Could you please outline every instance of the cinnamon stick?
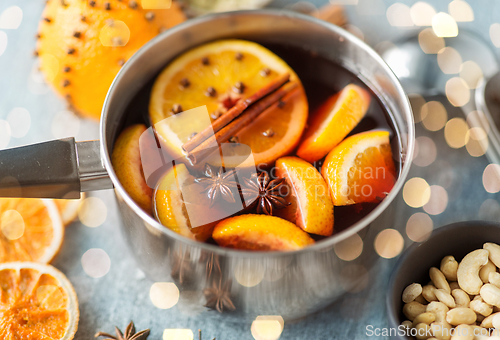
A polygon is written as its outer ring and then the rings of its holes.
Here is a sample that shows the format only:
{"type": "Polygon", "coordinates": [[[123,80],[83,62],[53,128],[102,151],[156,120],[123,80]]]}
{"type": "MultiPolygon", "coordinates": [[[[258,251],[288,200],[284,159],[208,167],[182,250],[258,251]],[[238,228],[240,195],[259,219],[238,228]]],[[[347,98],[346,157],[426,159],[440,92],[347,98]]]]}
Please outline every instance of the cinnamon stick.
{"type": "Polygon", "coordinates": [[[280,105],[280,101],[285,97],[289,99],[297,93],[298,86],[298,82],[292,82],[286,85],[262,99],[243,112],[239,117],[220,130],[209,138],[204,141],[198,146],[194,148],[192,152],[188,153],[188,157],[193,164],[204,158],[213,152],[214,152],[214,145],[226,142],[238,132],[251,123],[262,113],[271,107],[276,108],[280,105]]]}
{"type": "Polygon", "coordinates": [[[209,126],[199,133],[195,135],[192,139],[183,144],[182,148],[185,152],[190,153],[208,138],[209,138],[240,115],[243,111],[253,104],[269,94],[275,91],[289,81],[290,77],[289,72],[271,81],[268,85],[261,89],[245,100],[239,102],[226,113],[213,122],[211,126],[209,126]]]}

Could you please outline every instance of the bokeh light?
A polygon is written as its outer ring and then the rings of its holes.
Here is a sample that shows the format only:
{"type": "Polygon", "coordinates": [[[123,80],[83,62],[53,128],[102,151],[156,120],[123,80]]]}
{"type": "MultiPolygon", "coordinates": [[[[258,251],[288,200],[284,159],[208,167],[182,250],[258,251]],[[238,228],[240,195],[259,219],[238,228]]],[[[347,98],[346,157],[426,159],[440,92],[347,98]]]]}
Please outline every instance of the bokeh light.
{"type": "Polygon", "coordinates": [[[21,107],[17,107],[10,111],[7,117],[7,121],[10,127],[11,136],[15,138],[21,138],[25,136],[28,132],[30,128],[31,124],[31,118],[30,113],[26,109],[21,107]]]}
{"type": "Polygon", "coordinates": [[[179,300],[180,295],[179,290],[175,284],[171,282],[156,282],[151,286],[149,294],[150,299],[154,306],[160,309],[169,309],[176,305],[179,300]]]}
{"type": "Polygon", "coordinates": [[[432,28],[426,28],[419,33],[418,38],[419,44],[424,53],[429,54],[436,54],[445,47],[445,42],[443,38],[436,35],[432,28]]]}
{"type": "Polygon", "coordinates": [[[434,162],[436,158],[437,154],[437,150],[436,146],[434,142],[431,138],[425,136],[421,136],[416,138],[416,143],[418,146],[418,151],[414,157],[413,162],[416,166],[424,167],[428,166],[434,162]]]}
{"type": "Polygon", "coordinates": [[[462,78],[458,77],[453,77],[446,82],[445,91],[447,98],[452,105],[458,107],[466,105],[470,100],[471,95],[470,94],[470,90],[467,85],[467,84],[462,78]]]}
{"type": "Polygon", "coordinates": [[[8,37],[6,33],[2,31],[0,31],[0,56],[4,53],[7,47],[8,41],[8,37]]]}
{"type": "Polygon", "coordinates": [[[101,30],[99,36],[100,41],[103,46],[110,47],[120,47],[125,46],[128,42],[130,38],[130,30],[126,23],[122,21],[110,19],[106,24],[101,30]]]}
{"type": "Polygon", "coordinates": [[[432,233],[433,227],[433,222],[429,215],[421,212],[417,212],[410,217],[407,222],[406,227],[406,231],[407,235],[412,241],[417,242],[422,242],[428,239],[432,233]]]}
{"type": "Polygon", "coordinates": [[[486,131],[480,127],[474,127],[469,129],[466,135],[466,148],[470,155],[474,157],[479,157],[485,154],[488,148],[489,144],[486,131]]]}
{"type": "Polygon", "coordinates": [[[435,33],[439,37],[456,37],[458,34],[458,26],[456,22],[451,15],[441,12],[435,15],[432,20],[432,27],[435,33]]]}
{"type": "Polygon", "coordinates": [[[241,285],[245,287],[253,287],[259,284],[263,280],[265,273],[265,268],[261,263],[253,261],[255,262],[240,262],[235,269],[234,275],[237,282],[241,285]]]}
{"type": "Polygon", "coordinates": [[[408,96],[412,109],[414,115],[414,119],[415,123],[418,123],[422,121],[424,117],[423,118],[421,110],[424,105],[425,105],[426,101],[420,94],[413,93],[409,94],[408,95],[408,96]]]}
{"type": "Polygon", "coordinates": [[[397,27],[410,27],[414,25],[413,22],[410,11],[410,7],[404,4],[400,3],[395,3],[389,7],[386,12],[386,15],[390,25],[397,27]]]}
{"type": "Polygon", "coordinates": [[[370,281],[370,277],[368,272],[366,268],[362,265],[350,263],[341,270],[340,277],[339,281],[342,288],[347,292],[353,293],[357,293],[365,289],[368,285],[370,281]]]}
{"type": "Polygon", "coordinates": [[[458,51],[451,47],[446,47],[438,52],[437,57],[438,64],[442,72],[446,74],[455,74],[459,73],[462,62],[462,58],[458,51]]]}
{"type": "Polygon", "coordinates": [[[363,250],[363,241],[358,234],[354,234],[354,235],[338,243],[334,246],[334,250],[337,256],[341,259],[345,261],[352,261],[359,257],[363,250]]]}
{"type": "Polygon", "coordinates": [[[279,339],[283,330],[284,326],[284,319],[280,316],[271,316],[259,316],[252,322],[251,329],[251,334],[255,340],[275,340],[279,339]]]}
{"type": "Polygon", "coordinates": [[[54,138],[59,139],[77,136],[79,134],[81,122],[77,115],[71,111],[67,110],[63,110],[56,113],[52,119],[51,130],[52,134],[54,138]]]}
{"type": "Polygon", "coordinates": [[[460,0],[454,0],[449,3],[448,7],[448,11],[453,18],[458,22],[469,22],[474,20],[474,13],[471,7],[466,1],[460,0]]]}
{"type": "Polygon", "coordinates": [[[497,200],[493,199],[486,199],[481,205],[478,214],[479,219],[484,220],[491,220],[497,222],[500,220],[500,204],[497,200]]]}
{"type": "Polygon", "coordinates": [[[11,6],[7,8],[0,14],[0,29],[17,29],[21,24],[23,17],[23,12],[21,8],[17,6],[11,6]]]}
{"type": "Polygon", "coordinates": [[[489,35],[490,33],[490,38],[492,42],[495,46],[496,47],[500,48],[500,23],[495,23],[490,26],[489,35]]]}
{"type": "Polygon", "coordinates": [[[81,258],[81,262],[83,269],[87,275],[93,278],[100,278],[104,276],[110,271],[111,261],[108,255],[104,250],[98,248],[94,248],[86,251],[81,258]]]}
{"type": "Polygon", "coordinates": [[[375,249],[379,256],[389,259],[398,256],[402,251],[404,247],[404,240],[401,234],[397,230],[393,229],[385,229],[378,234],[376,238],[374,243],[375,249]]]}
{"type": "Polygon", "coordinates": [[[84,200],[79,208],[78,213],[79,218],[82,223],[88,227],[94,228],[100,226],[106,220],[107,216],[107,209],[105,204],[100,198],[94,197],[89,197],[84,200]]]}
{"type": "Polygon", "coordinates": [[[448,119],[448,115],[446,110],[443,104],[437,101],[430,101],[422,106],[421,110],[421,114],[423,118],[422,123],[427,130],[432,131],[438,131],[444,127],[448,119]]]}
{"type": "Polygon", "coordinates": [[[172,0],[141,0],[141,4],[143,9],[168,9],[170,8],[172,4],[172,0]]]}
{"type": "Polygon", "coordinates": [[[431,192],[429,185],[423,178],[415,177],[407,181],[404,186],[403,191],[403,198],[407,205],[414,208],[418,208],[423,206],[428,203],[430,198],[431,192]]]}
{"type": "Polygon", "coordinates": [[[429,200],[423,207],[424,211],[430,215],[439,215],[445,211],[448,203],[448,194],[446,190],[442,187],[438,185],[431,185],[430,188],[431,195],[429,200]]]}
{"type": "Polygon", "coordinates": [[[466,136],[469,129],[467,122],[461,118],[451,118],[446,124],[444,132],[446,143],[452,148],[458,149],[466,145],[466,136]]]}
{"type": "Polygon", "coordinates": [[[496,193],[500,191],[500,165],[496,164],[489,164],[485,169],[483,173],[482,179],[483,185],[485,189],[488,193],[496,193]]]}
{"type": "Polygon", "coordinates": [[[356,7],[356,10],[359,15],[383,15],[385,12],[386,8],[385,4],[383,0],[358,0],[358,3],[356,7]]]}
{"type": "Polygon", "coordinates": [[[461,65],[459,73],[460,77],[465,81],[470,89],[476,89],[480,81],[483,77],[483,73],[481,69],[478,64],[473,61],[466,61],[461,65]]]}
{"type": "Polygon", "coordinates": [[[426,2],[419,1],[412,5],[410,12],[413,23],[417,26],[432,26],[432,19],[436,14],[436,12],[432,5],[426,2]]]}
{"type": "Polygon", "coordinates": [[[16,210],[7,210],[2,213],[0,220],[0,228],[2,233],[4,237],[11,241],[16,240],[20,238],[24,235],[25,229],[25,223],[23,218],[21,214],[16,210]]]}
{"type": "Polygon", "coordinates": [[[2,149],[6,148],[9,144],[11,137],[11,131],[9,123],[5,120],[0,120],[0,149],[2,149]]]}
{"type": "Polygon", "coordinates": [[[490,125],[487,118],[486,117],[482,111],[471,111],[467,116],[467,122],[469,126],[469,127],[473,128],[474,127],[479,127],[481,128],[488,134],[490,130],[490,125]]]}
{"type": "Polygon", "coordinates": [[[193,340],[194,336],[192,330],[188,329],[165,329],[163,333],[163,335],[162,340],[193,340]]]}

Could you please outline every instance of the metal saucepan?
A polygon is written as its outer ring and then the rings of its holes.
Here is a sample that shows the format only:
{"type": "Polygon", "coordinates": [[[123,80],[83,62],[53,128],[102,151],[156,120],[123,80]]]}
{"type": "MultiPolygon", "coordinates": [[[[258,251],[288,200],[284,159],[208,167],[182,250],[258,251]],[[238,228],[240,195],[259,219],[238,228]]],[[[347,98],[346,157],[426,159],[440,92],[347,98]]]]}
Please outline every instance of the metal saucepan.
{"type": "Polygon", "coordinates": [[[138,263],[151,279],[162,281],[175,281],[181,291],[192,291],[199,299],[191,299],[189,303],[203,305],[211,291],[206,288],[227,289],[235,309],[227,318],[254,317],[258,315],[280,315],[287,319],[297,318],[313,312],[331,303],[345,292],[362,283],[379,257],[374,250],[374,239],[379,232],[394,225],[395,205],[391,204],[401,190],[410,168],[414,144],[414,128],[412,112],[406,96],[398,80],[382,59],[362,41],[340,28],[314,18],[286,11],[262,10],[218,14],[200,17],[175,27],[153,39],[130,59],[117,76],[108,93],[101,117],[101,140],[75,143],[74,139],[61,140],[7,150],[0,151],[0,196],[18,197],[77,198],[81,192],[114,188],[121,214],[123,232],[138,263]],[[161,225],[151,216],[142,210],[127,194],[117,178],[111,164],[110,157],[114,142],[125,120],[124,113],[129,101],[177,55],[199,44],[223,38],[240,38],[267,44],[284,44],[298,47],[332,60],[357,75],[378,95],[389,111],[398,135],[401,152],[401,172],[393,190],[370,214],[346,230],[303,250],[291,252],[258,252],[236,251],[190,240],[161,225]],[[344,261],[336,255],[336,245],[357,233],[363,241],[363,252],[353,261],[344,261]]]}

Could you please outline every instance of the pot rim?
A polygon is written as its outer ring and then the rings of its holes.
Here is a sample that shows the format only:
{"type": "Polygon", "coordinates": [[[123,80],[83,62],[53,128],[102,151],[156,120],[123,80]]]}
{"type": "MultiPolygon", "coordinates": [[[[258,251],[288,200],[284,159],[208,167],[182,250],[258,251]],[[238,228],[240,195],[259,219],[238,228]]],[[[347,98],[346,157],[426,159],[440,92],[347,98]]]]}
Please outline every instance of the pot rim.
{"type": "Polygon", "coordinates": [[[314,17],[290,11],[277,9],[264,9],[262,10],[246,10],[211,14],[189,20],[171,28],[151,40],[135,53],[118,73],[109,89],[103,106],[100,124],[100,142],[102,159],[116,190],[130,208],[145,222],[167,236],[189,245],[221,255],[227,255],[250,258],[278,257],[314,251],[323,251],[352,236],[366,227],[382,214],[400,192],[407,177],[412,163],[415,141],[415,131],[412,111],[408,98],[395,74],[378,54],[364,42],[344,29],[314,17]],[[165,227],[138,206],[127,193],[117,178],[111,163],[110,155],[105,145],[108,137],[106,131],[106,119],[108,114],[110,99],[123,75],[135,66],[134,62],[147,50],[170,35],[181,31],[186,28],[214,20],[250,15],[274,17],[278,20],[283,17],[312,23],[328,29],[336,33],[365,51],[382,67],[397,90],[397,95],[402,98],[404,107],[403,115],[408,123],[409,131],[404,131],[408,138],[408,146],[400,174],[393,188],[387,197],[372,211],[366,216],[348,228],[336,234],[303,249],[292,251],[251,251],[231,249],[189,239],[165,227]]]}

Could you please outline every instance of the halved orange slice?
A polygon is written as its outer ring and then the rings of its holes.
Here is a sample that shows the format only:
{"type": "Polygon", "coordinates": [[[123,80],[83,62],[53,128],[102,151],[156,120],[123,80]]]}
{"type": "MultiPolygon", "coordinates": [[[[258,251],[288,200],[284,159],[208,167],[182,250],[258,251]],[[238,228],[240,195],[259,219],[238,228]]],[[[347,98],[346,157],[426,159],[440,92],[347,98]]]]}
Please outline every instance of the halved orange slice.
{"type": "Polygon", "coordinates": [[[280,210],[276,210],[276,216],[282,217],[294,223],[306,232],[324,236],[329,236],[333,234],[334,217],[333,205],[328,187],[325,181],[317,169],[307,162],[297,157],[284,157],[276,160],[276,176],[280,178],[285,178],[289,188],[289,192],[286,198],[291,204],[287,207],[280,210]]]}
{"type": "Polygon", "coordinates": [[[277,251],[298,250],[314,243],[314,240],[305,232],[294,224],[281,218],[265,215],[247,214],[226,219],[216,225],[212,235],[214,239],[220,246],[225,247],[246,250],[277,251]]]}
{"type": "Polygon", "coordinates": [[[321,159],[337,145],[352,131],[365,115],[369,107],[371,100],[370,94],[362,88],[353,84],[349,84],[341,91],[327,100],[311,117],[302,142],[297,151],[298,156],[312,163],[321,159]]]}
{"type": "Polygon", "coordinates": [[[78,210],[86,196],[85,193],[82,193],[80,199],[55,199],[54,201],[59,211],[64,226],[67,226],[73,222],[76,218],[78,214],[78,210]]]}
{"type": "Polygon", "coordinates": [[[354,135],[346,139],[328,154],[322,167],[322,174],[330,189],[334,205],[339,206],[367,202],[379,202],[384,199],[393,187],[396,179],[396,174],[389,137],[389,131],[369,131],[354,135]]]}
{"type": "Polygon", "coordinates": [[[144,175],[141,158],[139,141],[141,136],[146,130],[146,126],[142,124],[137,124],[129,127],[122,131],[115,143],[111,159],[116,175],[126,191],[137,204],[148,213],[152,213],[152,198],[153,190],[147,184],[144,175]]]}
{"type": "Polygon", "coordinates": [[[0,316],[0,338],[7,340],[21,339],[32,340],[69,340],[73,339],[78,327],[79,315],[79,309],[77,297],[73,287],[65,275],[52,266],[30,262],[10,262],[0,264],[0,316]]]}
{"type": "MultiPolygon", "coordinates": [[[[181,147],[194,134],[200,132],[234,105],[237,101],[246,99],[278,77],[286,73],[290,74],[290,80],[300,82],[295,72],[281,59],[263,46],[252,42],[239,40],[222,40],[203,45],[186,52],[168,65],[157,78],[152,90],[149,108],[151,122],[155,127],[159,137],[175,160],[184,157],[181,147]],[[180,112],[203,107],[207,107],[209,117],[202,119],[193,119],[193,115],[175,115],[180,112]]],[[[256,164],[271,164],[278,158],[291,152],[298,143],[306,124],[308,113],[308,102],[301,84],[298,94],[286,99],[281,108],[271,108],[264,112],[251,124],[235,135],[235,139],[240,143],[250,146],[256,164]]]]}
{"type": "Polygon", "coordinates": [[[62,244],[64,233],[64,229],[59,212],[55,204],[52,200],[31,199],[21,198],[0,198],[0,263],[16,261],[30,261],[44,263],[49,263],[55,256],[58,252],[62,244]]]}

